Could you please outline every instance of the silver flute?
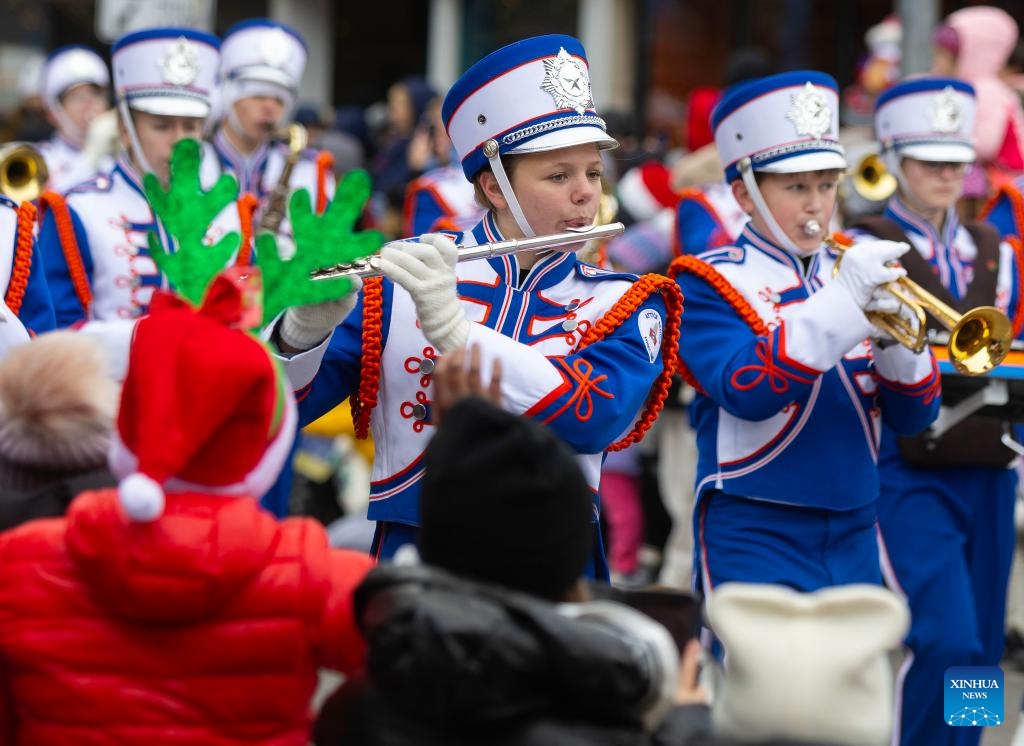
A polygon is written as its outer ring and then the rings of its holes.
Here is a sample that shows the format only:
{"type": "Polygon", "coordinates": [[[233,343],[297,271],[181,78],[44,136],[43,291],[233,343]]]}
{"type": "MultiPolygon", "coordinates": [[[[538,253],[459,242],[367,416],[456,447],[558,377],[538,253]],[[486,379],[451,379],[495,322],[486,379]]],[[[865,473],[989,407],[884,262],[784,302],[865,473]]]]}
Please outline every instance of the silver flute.
{"type": "MultiPolygon", "coordinates": [[[[596,239],[608,238],[622,233],[626,229],[622,223],[617,222],[609,224],[569,230],[562,232],[529,238],[513,239],[459,248],[458,258],[459,262],[500,256],[529,251],[534,251],[596,239]]],[[[359,277],[364,279],[383,275],[379,267],[380,255],[375,254],[351,263],[341,263],[311,272],[312,280],[322,280],[343,277],[359,277]]]]}

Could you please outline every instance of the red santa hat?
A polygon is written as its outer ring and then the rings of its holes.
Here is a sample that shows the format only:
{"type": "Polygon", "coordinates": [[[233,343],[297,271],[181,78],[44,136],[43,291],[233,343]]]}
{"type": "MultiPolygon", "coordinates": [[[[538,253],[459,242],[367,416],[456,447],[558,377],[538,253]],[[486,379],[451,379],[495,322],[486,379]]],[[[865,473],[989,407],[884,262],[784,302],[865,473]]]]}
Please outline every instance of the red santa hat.
{"type": "Polygon", "coordinates": [[[247,301],[237,284],[223,274],[213,281],[199,310],[171,294],[155,293],[148,315],[138,322],[132,344],[110,459],[111,470],[120,478],[119,497],[126,514],[135,521],[153,521],[163,513],[165,493],[191,491],[228,496],[260,497],[276,481],[294,437],[296,418],[294,401],[277,364],[264,345],[242,327],[247,301]]]}
{"type": "Polygon", "coordinates": [[[670,187],[670,172],[661,162],[650,161],[626,172],[620,179],[617,185],[617,193],[620,203],[636,221],[650,220],[663,209],[674,207],[678,200],[678,196],[670,187]]]}

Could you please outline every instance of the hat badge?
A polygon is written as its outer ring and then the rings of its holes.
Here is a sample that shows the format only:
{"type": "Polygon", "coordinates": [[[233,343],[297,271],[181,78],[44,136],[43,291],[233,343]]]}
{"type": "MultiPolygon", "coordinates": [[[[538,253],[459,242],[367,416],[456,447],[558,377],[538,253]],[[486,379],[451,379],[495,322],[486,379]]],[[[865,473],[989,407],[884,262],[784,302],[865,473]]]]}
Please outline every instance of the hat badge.
{"type": "Polygon", "coordinates": [[[272,67],[281,68],[289,61],[292,51],[292,45],[287,33],[280,28],[273,28],[260,38],[259,48],[260,54],[265,63],[272,67]]]}
{"type": "Polygon", "coordinates": [[[792,106],[785,117],[794,124],[797,135],[808,136],[819,139],[831,128],[832,118],[832,112],[823,93],[808,81],[802,89],[791,97],[792,106]]]}
{"type": "Polygon", "coordinates": [[[199,73],[199,65],[197,52],[189,41],[183,37],[179,38],[164,56],[161,65],[164,82],[178,86],[187,86],[195,80],[199,73]]]}
{"type": "Polygon", "coordinates": [[[952,86],[947,86],[934,97],[931,104],[931,126],[934,131],[945,134],[952,134],[957,132],[961,129],[963,114],[962,107],[952,86]]]}
{"type": "Polygon", "coordinates": [[[575,109],[580,116],[589,108],[594,107],[588,73],[584,65],[574,57],[568,54],[564,48],[560,48],[557,57],[543,59],[545,75],[540,88],[551,95],[558,109],[575,109]]]}

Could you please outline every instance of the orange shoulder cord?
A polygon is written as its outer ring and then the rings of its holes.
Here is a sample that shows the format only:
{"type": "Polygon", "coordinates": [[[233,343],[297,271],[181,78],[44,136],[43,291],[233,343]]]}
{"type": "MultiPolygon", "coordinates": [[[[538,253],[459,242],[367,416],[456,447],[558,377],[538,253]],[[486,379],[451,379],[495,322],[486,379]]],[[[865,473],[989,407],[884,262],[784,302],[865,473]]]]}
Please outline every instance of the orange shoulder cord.
{"type": "Polygon", "coordinates": [[[1013,337],[1016,339],[1024,328],[1024,242],[1021,238],[1013,236],[1008,236],[1005,240],[1009,243],[1013,250],[1017,269],[1016,283],[1018,291],[1018,301],[1012,321],[1012,329],[1013,337]]]}
{"type": "Polygon", "coordinates": [[[248,192],[240,196],[237,202],[237,210],[239,215],[241,235],[241,241],[236,260],[236,266],[247,266],[252,263],[253,241],[253,221],[255,212],[259,205],[259,199],[254,195],[248,192]]]}
{"type": "Polygon", "coordinates": [[[364,440],[369,434],[370,415],[376,405],[380,381],[381,358],[382,352],[383,286],[382,277],[372,277],[363,282],[363,310],[362,347],[360,365],[361,372],[359,388],[356,394],[349,399],[353,420],[355,438],[364,440]]]}
{"type": "MultiPolygon", "coordinates": [[[[763,320],[748,301],[718,272],[710,265],[694,256],[688,255],[675,259],[669,267],[668,274],[673,278],[684,272],[694,275],[702,279],[714,289],[736,312],[740,317],[758,336],[767,334],[769,330],[763,320]]],[[[680,358],[678,362],[678,371],[686,382],[698,391],[704,391],[680,358]]]]}
{"type": "Polygon", "coordinates": [[[11,274],[5,298],[5,303],[9,309],[16,317],[19,313],[27,287],[31,268],[33,244],[33,228],[36,216],[36,209],[34,205],[26,201],[19,205],[17,221],[17,238],[11,274]]]}
{"type": "Polygon", "coordinates": [[[678,355],[679,332],[683,300],[678,284],[666,277],[656,274],[647,274],[638,279],[633,285],[599,321],[590,328],[581,341],[578,351],[604,338],[622,324],[655,292],[661,293],[666,304],[667,316],[663,333],[662,348],[663,368],[653,384],[645,407],[627,435],[608,447],[607,451],[619,451],[641,440],[661,411],[668,394],[678,355]]]}
{"type": "Polygon", "coordinates": [[[317,192],[316,199],[316,214],[322,214],[327,205],[326,182],[328,172],[333,172],[334,160],[333,156],[329,151],[321,150],[316,157],[316,174],[317,178],[316,185],[317,192]]]}
{"type": "MultiPolygon", "coordinates": [[[[63,197],[52,191],[46,191],[40,197],[40,206],[44,212],[48,207],[53,213],[59,241],[65,260],[72,285],[84,314],[88,318],[92,300],[91,290],[79,247],[76,239],[70,211],[63,197]]],[[[40,214],[40,223],[43,221],[40,214]]]]}
{"type": "Polygon", "coordinates": [[[993,195],[980,210],[976,219],[979,221],[984,221],[994,208],[1001,197],[1005,196],[1010,202],[1013,220],[1015,226],[1018,231],[1024,233],[1024,196],[1014,188],[1004,184],[993,195]]]}

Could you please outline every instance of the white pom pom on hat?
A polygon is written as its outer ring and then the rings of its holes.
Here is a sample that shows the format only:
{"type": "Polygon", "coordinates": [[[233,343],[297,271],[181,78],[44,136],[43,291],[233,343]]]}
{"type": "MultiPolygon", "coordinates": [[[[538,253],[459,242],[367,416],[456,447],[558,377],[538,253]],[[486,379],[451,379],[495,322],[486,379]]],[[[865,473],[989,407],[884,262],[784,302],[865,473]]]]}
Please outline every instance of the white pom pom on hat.
{"type": "Polygon", "coordinates": [[[161,485],[151,478],[138,472],[129,475],[120,482],[118,491],[119,501],[128,518],[138,522],[152,522],[161,516],[164,510],[165,502],[165,496],[161,485]]]}

